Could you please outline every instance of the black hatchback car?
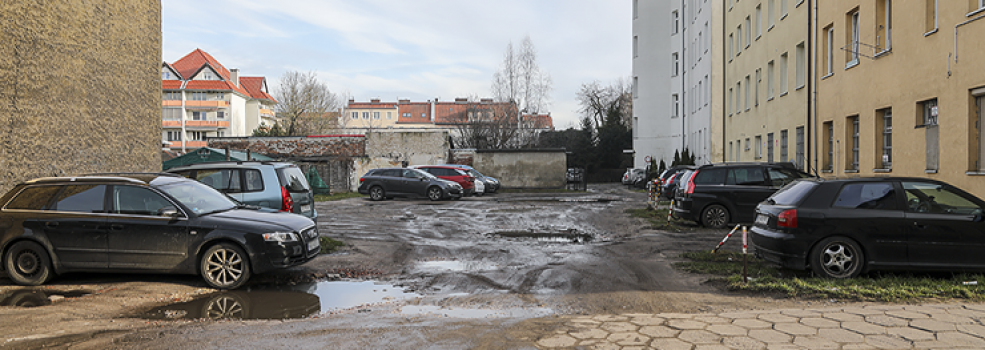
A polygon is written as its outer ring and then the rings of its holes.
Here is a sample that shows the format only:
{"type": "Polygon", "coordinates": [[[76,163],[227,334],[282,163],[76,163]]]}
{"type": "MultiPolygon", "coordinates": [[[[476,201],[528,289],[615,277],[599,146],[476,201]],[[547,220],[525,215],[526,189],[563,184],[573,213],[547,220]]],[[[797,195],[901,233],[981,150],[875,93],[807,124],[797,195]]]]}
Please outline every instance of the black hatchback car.
{"type": "Polygon", "coordinates": [[[201,275],[209,286],[220,289],[233,289],[241,286],[254,274],[302,264],[314,258],[320,251],[319,235],[313,221],[301,215],[279,212],[264,212],[246,207],[205,184],[173,174],[102,174],[76,177],[42,178],[19,184],[0,199],[0,255],[3,269],[15,283],[23,285],[41,285],[57,274],[77,271],[86,272],[176,273],[201,275]]]}
{"type": "Polygon", "coordinates": [[[985,270],[985,224],[982,217],[985,201],[944,182],[920,178],[858,178],[834,180],[800,180],[781,189],[757,207],[755,225],[750,232],[756,255],[768,261],[793,269],[812,269],[816,275],[838,278],[850,278],[868,270],[885,269],[928,270],[985,270]]]}
{"type": "Polygon", "coordinates": [[[697,222],[707,227],[721,228],[732,222],[752,222],[756,205],[787,184],[797,179],[813,176],[795,169],[792,163],[721,163],[701,166],[689,172],[679,175],[681,183],[676,191],[673,213],[676,217],[697,222]]]}
{"type": "Polygon", "coordinates": [[[463,195],[463,189],[461,185],[453,181],[441,179],[431,174],[421,170],[408,168],[382,168],[370,170],[359,179],[360,184],[357,192],[363,194],[368,194],[371,200],[377,201],[399,197],[426,197],[433,201],[444,199],[460,199],[463,195]]]}

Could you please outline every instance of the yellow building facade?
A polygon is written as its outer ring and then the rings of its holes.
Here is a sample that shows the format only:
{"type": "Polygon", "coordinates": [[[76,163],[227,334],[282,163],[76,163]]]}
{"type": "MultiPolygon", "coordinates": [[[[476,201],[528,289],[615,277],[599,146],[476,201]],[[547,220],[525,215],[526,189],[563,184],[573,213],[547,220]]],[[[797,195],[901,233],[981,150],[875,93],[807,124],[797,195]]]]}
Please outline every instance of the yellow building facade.
{"type": "Polygon", "coordinates": [[[924,177],[945,181],[985,198],[985,147],[982,136],[982,109],[985,104],[985,42],[980,38],[985,32],[985,3],[978,0],[874,0],[827,0],[816,2],[815,44],[816,96],[813,125],[815,165],[824,177],[885,176],[903,176],[924,177]]]}

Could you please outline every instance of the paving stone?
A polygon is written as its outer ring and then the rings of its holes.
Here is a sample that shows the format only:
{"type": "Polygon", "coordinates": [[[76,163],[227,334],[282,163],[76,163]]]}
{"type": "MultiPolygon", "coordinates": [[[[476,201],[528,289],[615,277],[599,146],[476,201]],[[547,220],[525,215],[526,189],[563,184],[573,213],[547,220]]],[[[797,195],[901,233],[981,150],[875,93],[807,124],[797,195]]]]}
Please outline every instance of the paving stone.
{"type": "Polygon", "coordinates": [[[893,327],[908,326],[909,324],[908,319],[889,316],[880,316],[877,315],[873,316],[868,316],[865,318],[866,322],[877,325],[887,327],[893,327]]]}
{"type": "Polygon", "coordinates": [[[606,322],[599,327],[600,328],[611,333],[630,332],[634,332],[640,327],[636,325],[629,322],[606,322]]]}
{"type": "Polygon", "coordinates": [[[811,350],[801,346],[795,345],[790,343],[775,343],[767,345],[767,350],[811,350]]]}
{"type": "Polygon", "coordinates": [[[715,344],[713,345],[705,344],[701,344],[695,346],[694,350],[730,350],[729,348],[722,345],[715,344]]]}
{"type": "Polygon", "coordinates": [[[676,319],[668,320],[667,325],[670,327],[682,330],[693,330],[702,329],[706,328],[708,324],[701,322],[692,320],[676,319]]]}
{"type": "Polygon", "coordinates": [[[795,336],[808,336],[817,334],[817,328],[812,327],[797,323],[781,323],[776,325],[772,328],[778,331],[795,336]]]}
{"type": "Polygon", "coordinates": [[[621,316],[624,316],[632,318],[648,317],[652,317],[655,315],[651,314],[641,313],[638,313],[634,314],[621,314],[621,316]]]}
{"type": "Polygon", "coordinates": [[[815,336],[796,336],[793,342],[794,345],[802,346],[806,348],[814,350],[829,349],[839,349],[840,345],[828,339],[815,336]]]}
{"type": "Polygon", "coordinates": [[[590,346],[592,347],[589,347],[594,350],[621,350],[622,348],[621,346],[613,343],[607,342],[600,342],[590,346]]]}
{"type": "Polygon", "coordinates": [[[760,314],[748,312],[729,312],[727,313],[722,313],[717,316],[734,319],[744,319],[755,318],[760,314]]]}
{"type": "Polygon", "coordinates": [[[732,319],[725,318],[714,316],[700,316],[693,319],[696,321],[704,322],[710,324],[728,324],[732,322],[732,319]]]}
{"type": "Polygon", "coordinates": [[[931,341],[936,339],[933,332],[929,332],[922,330],[914,328],[906,327],[891,327],[886,329],[889,335],[894,335],[910,341],[931,341]]]}
{"type": "Polygon", "coordinates": [[[621,346],[645,346],[650,341],[650,337],[633,332],[626,332],[624,333],[614,333],[609,335],[606,340],[610,342],[615,343],[621,346]]]}
{"type": "Polygon", "coordinates": [[[895,336],[887,335],[874,335],[865,337],[865,343],[880,349],[910,349],[912,343],[909,341],[895,336]]]}
{"type": "Polygon", "coordinates": [[[872,309],[865,307],[849,307],[843,309],[843,312],[853,314],[864,316],[873,315],[880,315],[885,313],[881,310],[872,309]]]}
{"type": "Polygon", "coordinates": [[[548,348],[558,348],[574,346],[577,342],[576,339],[567,335],[557,335],[549,337],[540,340],[536,343],[540,346],[548,348]]]}
{"type": "Polygon", "coordinates": [[[985,326],[980,325],[976,324],[960,324],[956,325],[956,329],[961,332],[981,338],[985,338],[985,326]]]}
{"type": "Polygon", "coordinates": [[[580,341],[577,345],[582,347],[595,345],[604,343],[608,343],[603,340],[597,339],[587,339],[589,340],[584,340],[580,341]]]}
{"type": "Polygon", "coordinates": [[[969,324],[974,323],[974,320],[971,318],[959,315],[950,314],[946,313],[938,313],[936,314],[931,314],[930,319],[939,321],[944,322],[958,324],[969,324]]]}
{"type": "Polygon", "coordinates": [[[745,328],[729,324],[728,325],[718,324],[714,324],[707,327],[706,330],[721,335],[725,336],[729,336],[746,335],[748,330],[745,328]]]}
{"type": "Polygon", "coordinates": [[[667,338],[676,337],[681,331],[664,326],[645,326],[640,328],[639,333],[652,337],[657,338],[667,338]]]}
{"type": "Polygon", "coordinates": [[[575,338],[580,339],[602,339],[606,338],[610,333],[600,329],[587,329],[587,330],[568,332],[569,335],[575,338]]]}
{"type": "Polygon", "coordinates": [[[954,324],[937,321],[929,319],[917,319],[910,321],[910,327],[911,327],[933,332],[952,331],[957,330],[954,324]]]}
{"type": "Polygon", "coordinates": [[[929,318],[929,315],[922,313],[915,312],[903,310],[899,310],[897,311],[887,311],[886,314],[887,315],[896,317],[911,320],[918,319],[922,319],[929,318]]]}
{"type": "Polygon", "coordinates": [[[818,328],[836,328],[840,327],[840,322],[828,319],[811,317],[809,318],[801,318],[799,322],[804,325],[811,327],[818,328]]]}
{"type": "Polygon", "coordinates": [[[785,323],[796,322],[800,319],[782,314],[763,314],[758,317],[758,319],[769,322],[776,323],[785,323]]]}
{"type": "Polygon", "coordinates": [[[940,312],[940,310],[944,310],[945,308],[932,305],[904,305],[904,310],[913,312],[917,312],[929,314],[936,313],[940,312]]]}
{"type": "Polygon", "coordinates": [[[645,350],[649,348],[645,346],[644,346],[624,346],[620,349],[623,350],[645,350]]]}
{"type": "Polygon", "coordinates": [[[669,319],[691,319],[698,315],[691,314],[679,313],[662,313],[657,315],[657,316],[669,319]]]}
{"type": "Polygon", "coordinates": [[[981,349],[985,348],[985,340],[968,334],[957,332],[938,332],[936,335],[938,341],[951,344],[955,347],[967,347],[981,349]]]}
{"type": "Polygon", "coordinates": [[[845,329],[834,329],[826,328],[818,330],[818,336],[828,339],[841,344],[848,343],[860,343],[864,342],[864,335],[845,329]]]}
{"type": "Polygon", "coordinates": [[[947,313],[954,315],[958,315],[967,317],[975,319],[985,319],[985,310],[977,310],[965,308],[961,308],[959,309],[949,309],[947,313]]]}
{"type": "Polygon", "coordinates": [[[630,317],[615,315],[598,315],[594,317],[593,316],[593,320],[601,322],[617,322],[628,321],[630,317]]]}
{"type": "Polygon", "coordinates": [[[691,350],[693,345],[675,338],[658,338],[651,341],[650,346],[652,348],[664,350],[691,350]]]}
{"type": "Polygon", "coordinates": [[[787,315],[789,316],[801,318],[810,317],[820,317],[820,313],[815,311],[803,309],[790,309],[788,310],[781,310],[781,314],[787,315]]]}
{"type": "Polygon", "coordinates": [[[739,319],[735,319],[731,324],[749,329],[767,329],[772,328],[772,324],[770,323],[759,320],[747,318],[743,318],[739,319]]]}
{"type": "Polygon", "coordinates": [[[830,313],[824,313],[823,316],[825,318],[835,320],[841,322],[860,322],[865,321],[863,317],[858,315],[841,312],[832,312],[830,313]]]}
{"type": "Polygon", "coordinates": [[[865,335],[886,334],[886,327],[866,322],[841,322],[841,328],[853,331],[860,334],[865,335]]]}
{"type": "Polygon", "coordinates": [[[716,334],[709,332],[705,330],[684,330],[678,335],[678,339],[689,342],[693,344],[720,344],[722,337],[716,334]]]}
{"type": "Polygon", "coordinates": [[[895,310],[903,310],[903,305],[871,305],[873,306],[868,306],[865,308],[876,310],[886,311],[895,310]]]}
{"type": "Polygon", "coordinates": [[[723,345],[731,349],[744,350],[761,350],[766,349],[766,344],[754,339],[744,336],[739,337],[725,337],[722,341],[722,345],[723,345]]]}
{"type": "Polygon", "coordinates": [[[658,317],[648,316],[643,316],[641,317],[633,317],[630,322],[637,325],[642,326],[649,326],[660,325],[664,323],[666,319],[658,317]]]}
{"type": "Polygon", "coordinates": [[[602,323],[598,321],[597,321],[590,317],[578,317],[572,319],[568,321],[568,323],[577,324],[592,324],[597,325],[602,323]]]}
{"type": "Polygon", "coordinates": [[[985,312],[985,304],[967,304],[962,306],[966,309],[981,311],[985,312]]]}
{"type": "Polygon", "coordinates": [[[791,335],[784,333],[771,329],[757,329],[753,330],[750,330],[748,334],[749,337],[766,343],[789,343],[793,338],[791,335]]]}
{"type": "Polygon", "coordinates": [[[843,344],[842,346],[842,350],[868,350],[879,349],[871,345],[864,343],[853,343],[851,344],[843,344]]]}

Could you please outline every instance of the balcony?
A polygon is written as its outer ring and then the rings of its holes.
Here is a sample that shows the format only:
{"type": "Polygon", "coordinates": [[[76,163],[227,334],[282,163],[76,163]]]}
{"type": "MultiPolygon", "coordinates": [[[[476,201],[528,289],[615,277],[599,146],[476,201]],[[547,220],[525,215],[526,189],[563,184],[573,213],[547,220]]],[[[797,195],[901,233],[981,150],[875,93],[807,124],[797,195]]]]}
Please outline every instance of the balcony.
{"type": "Polygon", "coordinates": [[[180,107],[181,105],[181,100],[162,100],[162,106],[169,107],[180,107]]]}
{"type": "Polygon", "coordinates": [[[264,108],[260,108],[259,110],[259,114],[262,116],[265,116],[274,117],[275,115],[273,110],[264,108]]]}
{"type": "Polygon", "coordinates": [[[207,146],[207,141],[184,141],[186,142],[178,141],[167,141],[170,142],[170,148],[174,149],[178,149],[182,148],[182,144],[183,142],[186,149],[191,148],[199,148],[207,146]]]}
{"type": "Polygon", "coordinates": [[[189,108],[200,109],[204,108],[208,109],[215,108],[229,108],[229,102],[220,100],[207,101],[185,100],[185,108],[189,108]]]}
{"type": "MultiPolygon", "coordinates": [[[[229,121],[207,120],[185,120],[185,128],[204,128],[208,129],[227,128],[229,127],[229,121]]],[[[166,128],[181,128],[181,120],[162,120],[162,126],[166,128]]]]}

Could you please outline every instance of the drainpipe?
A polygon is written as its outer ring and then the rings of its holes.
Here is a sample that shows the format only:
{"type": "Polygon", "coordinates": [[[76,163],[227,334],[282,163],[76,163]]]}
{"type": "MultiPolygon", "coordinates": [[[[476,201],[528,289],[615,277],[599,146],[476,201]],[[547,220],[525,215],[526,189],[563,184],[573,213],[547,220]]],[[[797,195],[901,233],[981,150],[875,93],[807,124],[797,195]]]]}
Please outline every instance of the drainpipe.
{"type": "Polygon", "coordinates": [[[181,149],[183,156],[186,152],[186,146],[185,142],[186,138],[186,129],[185,120],[186,114],[185,95],[185,91],[184,89],[187,82],[183,82],[180,90],[181,96],[181,112],[180,116],[181,124],[181,134],[179,135],[179,139],[181,143],[181,149]]]}
{"type": "Polygon", "coordinates": [[[804,165],[808,166],[809,171],[813,159],[813,165],[814,173],[817,174],[818,165],[817,162],[817,149],[816,145],[817,135],[817,81],[816,77],[817,71],[817,53],[812,46],[817,40],[817,33],[816,29],[817,19],[817,0],[812,0],[811,4],[808,8],[809,13],[808,38],[809,38],[807,47],[808,55],[812,61],[810,65],[810,71],[807,75],[809,92],[808,95],[808,112],[805,136],[809,139],[805,141],[805,146],[809,147],[809,151],[805,151],[806,160],[804,165]]]}

